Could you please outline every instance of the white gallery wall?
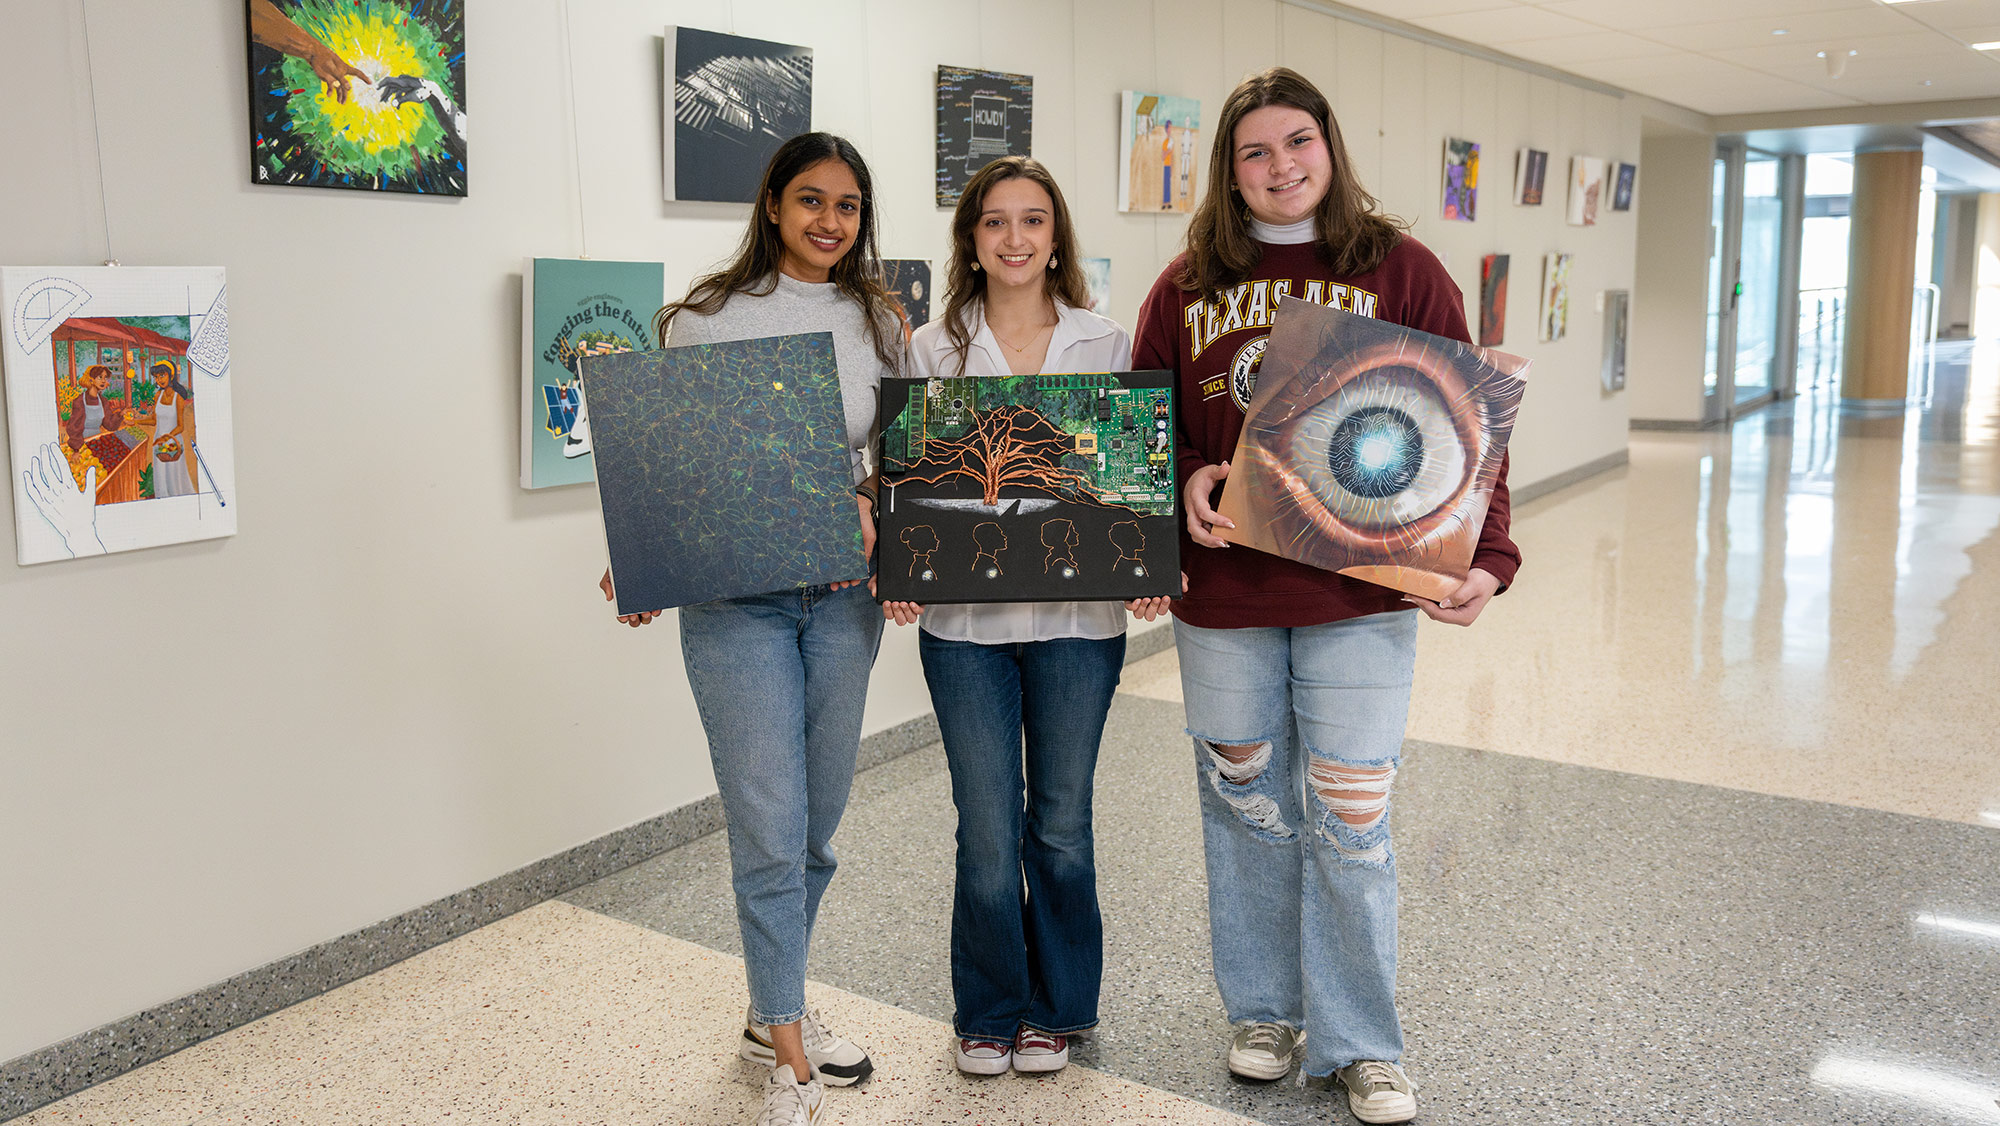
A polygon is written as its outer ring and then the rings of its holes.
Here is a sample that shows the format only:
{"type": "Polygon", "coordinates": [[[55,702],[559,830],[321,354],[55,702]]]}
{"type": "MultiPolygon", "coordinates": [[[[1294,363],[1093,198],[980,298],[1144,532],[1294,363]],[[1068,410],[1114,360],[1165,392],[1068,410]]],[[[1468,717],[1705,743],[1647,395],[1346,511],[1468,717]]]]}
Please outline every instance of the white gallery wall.
{"type": "MultiPolygon", "coordinates": [[[[254,187],[247,182],[244,6],[241,0],[0,0],[0,256],[8,264],[223,265],[229,272],[241,530],[235,538],[24,569],[0,561],[0,856],[0,1062],[470,886],[714,792],[671,616],[642,631],[615,626],[595,585],[605,559],[592,489],[518,489],[519,272],[524,256],[665,259],[671,294],[726,254],[743,230],[744,207],[661,203],[660,34],[673,22],[813,46],[816,125],[853,138],[874,165],[887,256],[942,258],[949,216],[932,205],[933,68],[943,62],[1033,74],[1037,97],[1034,150],[1067,189],[1088,254],[1113,258],[1114,315],[1128,326],[1186,220],[1115,212],[1119,91],[1132,88],[1200,97],[1207,122],[1238,76],[1283,61],[1330,93],[1364,180],[1446,259],[1475,319],[1480,255],[1513,255],[1506,347],[1536,362],[1513,448],[1517,487],[1619,454],[1626,446],[1626,402],[1599,391],[1600,290],[1633,286],[1636,214],[1608,213],[1590,230],[1563,224],[1564,177],[1572,154],[1638,162],[1641,119],[1628,101],[1271,0],[645,0],[485,0],[468,18],[469,199],[254,187]],[[1445,137],[1483,145],[1479,220],[1446,224],[1438,218],[1445,137]],[[1557,345],[1534,342],[1542,255],[1573,252],[1571,335],[1557,345]],[[1548,203],[1535,209],[1510,204],[1514,149],[1527,144],[1551,152],[1548,203]]],[[[866,726],[876,732],[929,710],[911,631],[891,632],[876,672],[866,726]]]]}

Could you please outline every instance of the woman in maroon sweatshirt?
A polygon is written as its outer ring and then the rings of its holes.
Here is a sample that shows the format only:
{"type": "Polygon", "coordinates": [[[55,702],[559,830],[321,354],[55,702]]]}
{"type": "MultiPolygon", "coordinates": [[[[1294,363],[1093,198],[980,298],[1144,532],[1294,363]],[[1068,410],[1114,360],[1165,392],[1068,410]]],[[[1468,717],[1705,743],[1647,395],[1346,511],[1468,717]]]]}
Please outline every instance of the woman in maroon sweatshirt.
{"type": "Polygon", "coordinates": [[[1216,512],[1278,302],[1307,300],[1469,342],[1461,293],[1432,254],[1384,214],[1356,178],[1328,102],[1310,82],[1286,67],[1246,78],[1225,102],[1216,128],[1208,189],[1188,227],[1186,247],[1155,283],[1140,312],[1133,366],[1178,372],[1187,594],[1174,610],[1187,717],[1198,760],[1216,978],[1235,1031],[1227,1056],[1231,1071],[1252,1078],[1281,1078],[1304,1040],[1304,1077],[1338,1077],[1356,1117],[1370,1123],[1407,1121],[1416,1111],[1413,1088],[1399,1066],[1404,1041],[1395,1006],[1396,878],[1387,807],[1407,719],[1419,611],[1435,620],[1467,626],[1514,577],[1520,554],[1508,537],[1509,503],[1504,462],[1465,584],[1437,603],[1225,542],[1212,529],[1231,524],[1216,512]]]}

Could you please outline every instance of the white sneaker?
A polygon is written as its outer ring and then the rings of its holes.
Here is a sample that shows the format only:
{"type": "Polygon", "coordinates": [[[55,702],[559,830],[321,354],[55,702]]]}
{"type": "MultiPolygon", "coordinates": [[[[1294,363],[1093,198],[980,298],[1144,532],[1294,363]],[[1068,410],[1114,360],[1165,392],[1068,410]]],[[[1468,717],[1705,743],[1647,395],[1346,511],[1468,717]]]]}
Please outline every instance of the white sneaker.
{"type": "Polygon", "coordinates": [[[998,1075],[1006,1073],[1012,1064],[1013,1049],[1010,1045],[961,1038],[956,1041],[956,1065],[961,1072],[977,1075],[998,1075]]]}
{"type": "Polygon", "coordinates": [[[1350,1111],[1363,1123],[1401,1123],[1410,1121],[1417,1114],[1414,1086],[1397,1063],[1383,1061],[1358,1061],[1336,1072],[1339,1081],[1348,1092],[1350,1111]]]}
{"type": "MultiPolygon", "coordinates": [[[[872,1062],[862,1048],[830,1031],[815,1008],[808,1006],[801,1022],[801,1032],[808,1059],[819,1081],[830,1086],[850,1086],[865,1080],[872,1072],[872,1062]]],[[[746,1011],[746,1026],[741,1036],[740,1056],[746,1060],[770,1066],[776,1066],[776,1056],[769,1026],[756,1023],[746,1011]]]]}
{"type": "Polygon", "coordinates": [[[1303,1033],[1287,1025],[1274,1022],[1253,1022],[1241,1026],[1235,1031],[1227,1056],[1227,1066],[1232,1073],[1249,1079],[1270,1080],[1281,1078],[1290,1070],[1297,1047],[1303,1040],[1303,1033]]]}
{"type": "Polygon", "coordinates": [[[803,1083],[797,1081],[791,1065],[785,1065],[774,1069],[766,1082],[764,1103],[756,1126],[812,1126],[821,1121],[824,1091],[816,1073],[803,1083]]]}

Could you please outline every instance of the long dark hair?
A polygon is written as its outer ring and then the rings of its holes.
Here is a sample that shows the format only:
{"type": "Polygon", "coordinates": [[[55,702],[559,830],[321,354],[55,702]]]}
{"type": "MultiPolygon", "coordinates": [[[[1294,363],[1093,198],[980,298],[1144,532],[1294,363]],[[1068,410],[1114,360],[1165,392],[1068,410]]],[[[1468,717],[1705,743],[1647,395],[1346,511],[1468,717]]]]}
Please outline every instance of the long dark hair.
{"type": "Polygon", "coordinates": [[[747,229],[731,264],[697,280],[682,300],[664,306],[653,320],[654,339],[664,345],[675,317],[684,310],[706,317],[719,311],[732,295],[766,296],[775,290],[784,248],[779,229],[769,215],[787,184],[810,167],[830,158],[844,162],[854,175],[862,196],[857,242],[832,267],[829,280],[863,308],[877,358],[892,371],[900,368],[902,340],[900,322],[893,300],[883,284],[877,237],[872,177],[863,158],[850,142],[831,133],[815,132],[796,135],[780,146],[766,166],[747,229]]]}
{"type": "Polygon", "coordinates": [[[178,397],[185,400],[192,400],[193,396],[191,390],[179,381],[179,367],[169,360],[157,360],[149,367],[149,374],[157,374],[161,369],[165,369],[168,375],[168,389],[178,397]]]}
{"type": "Polygon", "coordinates": [[[1309,80],[1287,67],[1274,67],[1244,79],[1225,101],[1214,133],[1208,188],[1196,208],[1185,234],[1185,263],[1174,283],[1213,301],[1223,288],[1243,282],[1256,267],[1262,251],[1250,231],[1251,213],[1235,189],[1233,165],[1236,128],[1246,114],[1274,104],[1299,109],[1310,115],[1320,127],[1332,160],[1333,182],[1314,213],[1318,254],[1337,275],[1360,274],[1375,270],[1401,240],[1408,223],[1380,212],[1380,202],[1360,185],[1328,100],[1309,80]]]}
{"type": "Polygon", "coordinates": [[[1042,187],[1050,197],[1055,235],[1051,252],[1058,265],[1047,274],[1045,295],[1074,308],[1088,308],[1088,288],[1080,265],[1081,250],[1066,202],[1051,173],[1044,165],[1028,156],[1014,155],[995,160],[973,175],[965,186],[953,218],[951,230],[952,251],[947,270],[945,330],[961,375],[974,329],[965,322],[972,303],[984,300],[988,275],[976,268],[978,262],[974,233],[984,209],[985,197],[997,184],[1016,179],[1027,179],[1042,187]]]}

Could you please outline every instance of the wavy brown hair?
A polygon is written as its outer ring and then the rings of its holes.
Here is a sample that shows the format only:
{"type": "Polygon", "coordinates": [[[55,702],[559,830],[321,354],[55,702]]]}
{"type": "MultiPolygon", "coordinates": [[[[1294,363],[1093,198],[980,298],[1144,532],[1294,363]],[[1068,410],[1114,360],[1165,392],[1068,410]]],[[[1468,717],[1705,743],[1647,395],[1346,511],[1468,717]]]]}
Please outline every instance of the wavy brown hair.
{"type": "Polygon", "coordinates": [[[769,216],[787,185],[812,166],[831,158],[847,165],[855,177],[862,196],[856,243],[831,267],[830,281],[863,308],[877,358],[892,371],[900,371],[903,340],[897,306],[884,285],[876,231],[876,202],[867,165],[853,145],[843,138],[823,131],[792,136],[773,154],[764,172],[748,228],[730,265],[697,280],[683,299],[660,308],[652,323],[655,340],[665,346],[674,319],[685,310],[705,317],[719,312],[732,295],[767,296],[775,290],[784,247],[778,226],[769,216]]]}
{"type": "Polygon", "coordinates": [[[961,196],[951,226],[952,253],[947,267],[945,329],[961,374],[974,329],[965,322],[973,303],[983,301],[987,286],[987,275],[976,268],[978,262],[974,233],[984,209],[985,198],[995,185],[1014,179],[1027,179],[1042,187],[1050,197],[1055,235],[1051,251],[1058,265],[1046,274],[1045,296],[1075,308],[1088,308],[1088,289],[1080,266],[1081,250],[1066,202],[1052,175],[1043,164],[1027,156],[1013,155],[990,162],[969,180],[961,196]]]}
{"type": "Polygon", "coordinates": [[[1236,128],[1247,114],[1268,106],[1288,106],[1308,113],[1320,127],[1332,160],[1333,181],[1315,212],[1316,245],[1322,259],[1339,276],[1374,271],[1403,237],[1407,222],[1382,213],[1379,201],[1364,189],[1354,171],[1339,126],[1324,95],[1307,79],[1287,67],[1274,67],[1244,79],[1225,100],[1214,132],[1208,188],[1197,206],[1185,233],[1185,263],[1173,280],[1182,289],[1199,293],[1206,300],[1215,300],[1222,289],[1245,281],[1261,259],[1261,246],[1251,235],[1249,208],[1235,189],[1233,162],[1236,128]]]}

